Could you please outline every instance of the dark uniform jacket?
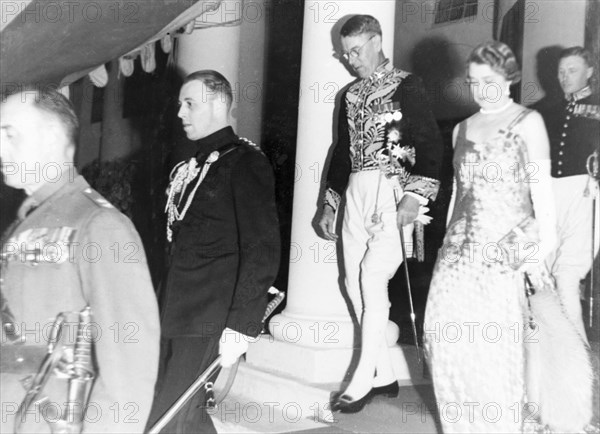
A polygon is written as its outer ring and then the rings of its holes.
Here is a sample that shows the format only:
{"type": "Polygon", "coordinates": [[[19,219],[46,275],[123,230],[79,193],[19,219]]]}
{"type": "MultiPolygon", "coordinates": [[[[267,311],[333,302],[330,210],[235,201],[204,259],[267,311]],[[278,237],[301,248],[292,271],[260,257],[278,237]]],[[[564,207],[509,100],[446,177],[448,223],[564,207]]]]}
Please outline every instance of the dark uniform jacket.
{"type": "Polygon", "coordinates": [[[587,174],[586,161],[589,156],[600,147],[600,95],[591,93],[588,87],[576,94],[572,101],[564,100],[560,104],[541,112],[549,135],[552,167],[551,172],[552,176],[556,178],[578,175],[587,174]]]}
{"type": "MultiPolygon", "coordinates": [[[[12,432],[15,411],[26,393],[19,380],[32,373],[27,360],[7,360],[19,346],[43,347],[46,343],[55,317],[62,312],[78,312],[90,305],[93,317],[89,332],[93,334],[94,352],[98,370],[90,399],[90,405],[83,432],[142,432],[151,407],[158,366],[160,330],[157,304],[142,244],[135,229],[129,220],[89,186],[83,177],[67,170],[58,182],[45,184],[24,202],[20,213],[23,217],[29,205],[37,205],[11,232],[2,246],[2,293],[14,319],[14,331],[25,340],[24,345],[11,334],[2,336],[3,367],[1,385],[3,413],[2,432],[12,432]]],[[[67,400],[67,381],[53,375],[39,397],[48,395],[51,409],[64,411],[67,400]]],[[[33,407],[24,431],[50,432],[46,423],[33,407]],[[39,422],[31,427],[36,418],[39,422]]],[[[65,345],[74,343],[78,316],[68,315],[63,337],[65,345]]]]}
{"type": "Polygon", "coordinates": [[[442,160],[443,144],[421,80],[410,73],[396,69],[386,60],[372,75],[353,84],[343,95],[338,127],[338,139],[327,176],[327,188],[325,202],[337,209],[341,197],[347,186],[350,173],[365,170],[375,170],[380,168],[379,161],[386,158],[382,154],[385,150],[389,126],[386,126],[385,116],[396,114],[396,121],[386,123],[395,127],[400,131],[400,154],[413,154],[401,163],[408,170],[400,179],[405,192],[412,192],[430,200],[435,200],[439,187],[439,174],[442,160]]]}
{"type": "MultiPolygon", "coordinates": [[[[279,263],[279,229],[274,196],[274,180],[271,166],[260,150],[237,137],[230,126],[195,142],[195,147],[183,159],[188,160],[195,155],[201,168],[209,155],[214,150],[233,149],[214,162],[197,190],[185,217],[174,225],[170,264],[161,303],[162,335],[167,338],[186,336],[207,337],[219,337],[226,326],[248,336],[257,336],[262,329],[261,322],[267,303],[267,293],[277,274],[279,263]]],[[[186,190],[191,190],[196,183],[195,178],[186,190]]],[[[184,194],[182,205],[188,200],[184,194]]]]}

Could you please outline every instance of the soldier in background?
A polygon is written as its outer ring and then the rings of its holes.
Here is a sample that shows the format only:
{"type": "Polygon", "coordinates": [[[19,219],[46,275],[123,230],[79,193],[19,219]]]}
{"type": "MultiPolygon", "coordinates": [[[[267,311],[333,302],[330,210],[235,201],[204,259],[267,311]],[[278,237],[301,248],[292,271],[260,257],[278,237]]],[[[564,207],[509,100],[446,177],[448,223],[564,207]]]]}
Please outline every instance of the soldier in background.
{"type": "Polygon", "coordinates": [[[581,47],[571,47],[561,52],[558,73],[558,78],[565,97],[563,101],[551,108],[541,111],[548,131],[550,142],[553,184],[557,209],[558,245],[554,255],[549,260],[549,266],[556,280],[558,290],[567,314],[585,340],[586,335],[582,317],[581,300],[581,280],[585,278],[592,265],[592,221],[593,199],[597,182],[588,175],[586,162],[589,156],[600,147],[600,96],[592,90],[591,83],[594,73],[594,59],[589,51],[581,47]]]}
{"type": "MultiPolygon", "coordinates": [[[[142,433],[149,415],[158,365],[159,335],[158,309],[141,241],[131,222],[95,191],[74,168],[75,141],[78,133],[78,120],[69,101],[57,91],[27,89],[3,99],[0,105],[0,155],[5,183],[11,187],[25,190],[27,197],[18,211],[18,220],[9,228],[2,245],[2,306],[1,378],[2,432],[45,432],[56,431],[59,422],[80,423],[76,414],[86,403],[73,401],[67,394],[71,387],[70,379],[81,370],[73,356],[80,311],[90,308],[92,317],[84,341],[93,355],[88,367],[95,371],[95,378],[83,424],[83,432],[142,433]],[[36,373],[46,351],[46,344],[54,329],[53,322],[59,313],[65,313],[55,366],[48,374],[47,382],[35,400],[47,397],[42,406],[33,402],[30,408],[18,409],[26,393],[24,378],[36,373]]],[[[86,401],[86,393],[77,393],[79,401],[86,401]]]]}

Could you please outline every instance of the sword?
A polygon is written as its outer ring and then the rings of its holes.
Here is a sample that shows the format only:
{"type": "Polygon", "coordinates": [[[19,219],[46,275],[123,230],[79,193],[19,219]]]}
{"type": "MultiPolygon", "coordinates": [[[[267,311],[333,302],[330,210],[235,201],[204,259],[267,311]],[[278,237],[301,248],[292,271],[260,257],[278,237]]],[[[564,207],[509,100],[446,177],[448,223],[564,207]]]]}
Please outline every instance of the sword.
{"type": "MultiPolygon", "coordinates": [[[[224,390],[216,400],[214,397],[213,384],[207,381],[219,370],[220,366],[221,356],[219,355],[209,366],[206,370],[202,372],[199,376],[165,413],[161,417],[151,428],[147,434],[158,434],[172,419],[191,398],[204,386],[207,392],[211,396],[207,401],[207,407],[213,407],[222,401],[231,387],[235,378],[237,371],[239,360],[233,365],[224,390]]],[[[268,304],[262,320],[264,322],[282,301],[285,297],[285,293],[272,287],[267,291],[272,294],[276,294],[275,298],[268,304]]]]}
{"type": "Polygon", "coordinates": [[[37,402],[41,404],[45,403],[48,399],[46,396],[42,396],[41,394],[50,377],[51,374],[60,361],[63,351],[59,342],[62,330],[66,317],[64,313],[60,313],[56,318],[50,331],[50,335],[48,339],[47,351],[43,360],[36,374],[33,376],[25,378],[22,382],[27,391],[18,409],[14,422],[14,433],[21,433],[21,426],[25,421],[25,417],[30,408],[37,402]]]}
{"type": "MultiPolygon", "coordinates": [[[[410,281],[407,259],[404,236],[403,227],[399,227],[401,246],[403,258],[405,275],[409,300],[410,311],[410,315],[415,346],[417,353],[417,359],[419,364],[422,365],[422,360],[421,355],[416,326],[416,317],[414,309],[411,286],[410,281]]],[[[394,187],[394,194],[396,205],[400,204],[399,203],[398,190],[394,187]]]]}
{"type": "Polygon", "coordinates": [[[221,356],[219,355],[209,366],[176,401],[169,409],[152,427],[148,432],[148,434],[155,434],[159,433],[187,402],[200,390],[207,381],[220,367],[221,356]]]}
{"type": "Polygon", "coordinates": [[[586,168],[591,180],[597,181],[594,187],[594,194],[592,208],[592,249],[591,253],[592,265],[590,272],[590,287],[588,313],[588,326],[593,329],[594,323],[594,289],[596,285],[595,260],[595,253],[597,248],[598,234],[597,232],[600,225],[600,190],[597,184],[600,177],[600,160],[599,153],[597,150],[588,156],[586,163],[586,168]]]}

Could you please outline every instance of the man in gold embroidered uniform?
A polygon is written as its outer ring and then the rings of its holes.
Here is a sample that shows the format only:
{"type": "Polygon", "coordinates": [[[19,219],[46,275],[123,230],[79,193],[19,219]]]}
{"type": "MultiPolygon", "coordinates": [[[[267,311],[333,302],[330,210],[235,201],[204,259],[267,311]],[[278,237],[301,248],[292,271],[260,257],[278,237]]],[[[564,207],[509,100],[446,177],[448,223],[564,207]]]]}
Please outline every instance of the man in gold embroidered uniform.
{"type": "Polygon", "coordinates": [[[589,51],[581,47],[570,47],[561,53],[559,64],[558,78],[565,97],[563,101],[550,109],[541,111],[548,131],[550,144],[553,184],[557,209],[558,245],[555,254],[549,259],[549,266],[556,280],[558,291],[568,315],[582,336],[586,336],[582,318],[580,283],[590,270],[592,262],[592,228],[593,198],[598,182],[588,175],[587,158],[600,148],[600,96],[592,91],[590,82],[594,74],[594,59],[589,51]]]}
{"type": "Polygon", "coordinates": [[[26,89],[4,99],[0,104],[0,155],[4,180],[8,186],[25,190],[27,197],[18,212],[19,218],[7,232],[2,245],[2,305],[1,380],[2,432],[56,432],[61,422],[69,422],[85,404],[85,392],[76,397],[66,395],[81,378],[81,363],[89,360],[89,367],[95,365],[95,378],[83,424],[83,432],[142,433],[149,415],[158,365],[159,335],[158,309],[141,241],[131,222],[95,191],[74,168],[73,160],[78,129],[78,120],[69,101],[57,91],[26,89]],[[48,338],[58,329],[52,324],[59,313],[65,314],[54,366],[48,373],[47,382],[29,408],[18,409],[26,393],[24,378],[36,373],[44,355],[48,338]],[[87,306],[91,307],[92,321],[83,332],[84,342],[91,345],[77,347],[75,341],[80,311],[87,306]],[[91,350],[94,359],[85,358],[91,350]]]}
{"type": "MultiPolygon", "coordinates": [[[[162,291],[160,304],[162,333],[160,367],[155,400],[149,424],[153,424],[220,354],[222,366],[230,366],[246,351],[249,341],[260,333],[267,302],[267,293],[277,274],[279,262],[279,228],[275,204],[273,172],[268,160],[259,148],[235,134],[230,124],[229,114],[233,98],[230,84],[222,74],[212,70],[196,71],[186,77],[179,95],[179,113],[188,142],[178,147],[167,200],[167,237],[171,244],[170,263],[162,291]]],[[[163,432],[191,433],[206,433],[217,432],[206,411],[204,392],[199,392],[165,427],[163,432]]]]}
{"type": "MultiPolygon", "coordinates": [[[[370,15],[355,15],[341,27],[341,44],[344,50],[343,57],[361,79],[349,87],[343,96],[339,119],[338,139],[329,168],[323,216],[319,224],[326,239],[335,241],[335,214],[344,193],[346,198],[342,235],[347,290],[357,317],[361,324],[362,342],[361,357],[352,379],[342,395],[333,399],[332,409],[347,412],[359,411],[373,394],[396,394],[398,389],[393,373],[385,339],[385,331],[389,315],[388,284],[403,260],[398,227],[403,227],[406,240],[410,240],[414,221],[429,223],[425,205],[436,198],[439,186],[439,172],[443,150],[441,138],[421,81],[410,73],[394,68],[382,52],[382,34],[379,22],[370,15]]],[[[406,245],[408,255],[413,245],[406,245]]]]}

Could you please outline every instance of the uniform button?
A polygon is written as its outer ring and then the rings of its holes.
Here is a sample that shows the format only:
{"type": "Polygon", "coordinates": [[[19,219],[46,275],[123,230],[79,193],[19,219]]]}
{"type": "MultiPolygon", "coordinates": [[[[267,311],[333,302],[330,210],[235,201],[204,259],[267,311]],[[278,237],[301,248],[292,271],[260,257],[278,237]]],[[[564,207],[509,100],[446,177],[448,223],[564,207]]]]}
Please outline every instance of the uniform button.
{"type": "Polygon", "coordinates": [[[570,120],[571,116],[570,118],[570,115],[567,115],[566,118],[566,120],[570,120]]]}
{"type": "Polygon", "coordinates": [[[559,170],[557,173],[559,174],[557,175],[561,175],[562,173],[563,172],[559,170]]]}
{"type": "Polygon", "coordinates": [[[562,137],[566,137],[566,133],[564,131],[562,134],[562,137]]]}
{"type": "Polygon", "coordinates": [[[563,151],[559,151],[559,153],[558,154],[562,156],[563,155],[563,151]]]}
{"type": "Polygon", "coordinates": [[[566,123],[562,126],[565,128],[568,128],[568,123],[566,123]]]}
{"type": "Polygon", "coordinates": [[[560,144],[560,146],[564,146],[565,144],[565,143],[561,141],[560,144]]]}
{"type": "Polygon", "coordinates": [[[558,161],[558,165],[561,166],[562,165],[562,161],[558,161]]]}

